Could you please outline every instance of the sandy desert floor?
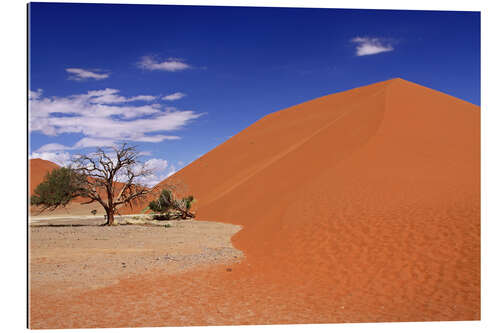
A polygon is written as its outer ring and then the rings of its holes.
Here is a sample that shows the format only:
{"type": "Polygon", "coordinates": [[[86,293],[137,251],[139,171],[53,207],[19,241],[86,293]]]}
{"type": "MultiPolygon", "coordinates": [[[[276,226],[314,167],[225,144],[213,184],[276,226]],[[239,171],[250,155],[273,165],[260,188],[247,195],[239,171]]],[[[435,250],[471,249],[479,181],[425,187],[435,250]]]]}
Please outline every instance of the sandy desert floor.
{"type": "MultiPolygon", "coordinates": [[[[229,238],[241,228],[237,226],[219,223],[196,221],[165,221],[164,225],[154,226],[132,225],[122,225],[110,227],[96,226],[102,223],[101,218],[84,218],[66,217],[54,219],[40,219],[31,223],[30,230],[30,282],[31,328],[70,327],[72,322],[60,317],[59,307],[71,308],[82,304],[77,300],[94,291],[100,293],[109,288],[121,288],[121,282],[130,279],[138,279],[138,284],[143,284],[142,277],[152,275],[166,277],[210,266],[220,266],[230,270],[231,265],[243,259],[243,253],[233,248],[229,238]]],[[[74,314],[83,315],[81,310],[74,314]]]]}
{"type": "MultiPolygon", "coordinates": [[[[230,237],[241,228],[228,224],[192,221],[180,223],[169,228],[136,226],[100,227],[91,226],[71,227],[31,227],[31,303],[30,322],[32,328],[139,327],[170,326],[270,324],[399,321],[454,320],[479,320],[479,299],[470,296],[469,274],[449,276],[447,270],[438,260],[427,256],[425,265],[417,257],[407,260],[406,269],[396,269],[402,264],[395,261],[379,269],[374,280],[371,270],[364,273],[363,269],[380,267],[376,255],[371,260],[358,246],[372,248],[369,235],[340,231],[336,243],[353,244],[338,252],[349,261],[357,261],[351,256],[360,256],[366,260],[363,267],[347,267],[337,262],[339,273],[331,277],[324,275],[330,268],[304,263],[298,270],[288,267],[297,261],[297,248],[307,254],[307,245],[299,241],[295,249],[269,267],[273,253],[261,257],[251,253],[250,257],[231,247],[230,237]],[[438,275],[426,268],[437,264],[438,275]],[[416,292],[418,302],[412,301],[416,292]],[[379,293],[382,288],[388,293],[379,293]]],[[[427,241],[418,238],[413,241],[404,241],[408,249],[426,242],[443,244],[443,239],[431,238],[443,232],[431,232],[427,241]]],[[[453,265],[465,265],[471,249],[462,248],[463,239],[457,238],[456,243],[460,250],[462,260],[453,265]]],[[[391,234],[377,229],[379,241],[391,238],[391,234]]],[[[436,256],[451,250],[448,246],[436,246],[436,256]]],[[[310,255],[311,263],[318,263],[317,255],[310,255]]],[[[400,229],[393,227],[392,232],[400,235],[400,229]]],[[[389,253],[384,252],[379,255],[391,257],[389,253]]],[[[326,250],[324,256],[332,256],[326,250]]],[[[392,257],[396,261],[397,252],[392,257]]]]}
{"type": "Polygon", "coordinates": [[[71,202],[65,207],[59,207],[54,210],[44,210],[34,207],[30,207],[31,211],[31,215],[32,219],[51,218],[73,216],[73,217],[82,216],[92,216],[92,209],[97,211],[95,216],[101,218],[105,215],[105,211],[101,205],[97,203],[92,203],[87,205],[83,205],[78,202],[71,202]]]}

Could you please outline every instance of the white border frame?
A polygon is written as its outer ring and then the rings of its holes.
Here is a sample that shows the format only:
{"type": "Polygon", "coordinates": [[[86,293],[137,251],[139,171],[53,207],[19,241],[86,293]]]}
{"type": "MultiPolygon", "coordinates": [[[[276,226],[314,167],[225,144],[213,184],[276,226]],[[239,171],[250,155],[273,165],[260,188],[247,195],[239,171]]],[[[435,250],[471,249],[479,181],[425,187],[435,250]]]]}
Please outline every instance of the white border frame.
{"type": "MultiPolygon", "coordinates": [[[[134,1],[98,0],[62,1],[54,0],[52,2],[155,4],[177,4],[200,5],[341,8],[481,11],[481,69],[482,154],[481,158],[482,184],[481,198],[482,228],[482,320],[473,322],[387,323],[361,324],[333,324],[250,326],[189,327],[179,328],[147,328],[133,329],[138,332],[156,332],[167,329],[174,332],[226,332],[235,330],[239,332],[250,332],[256,329],[268,332],[280,331],[293,332],[314,330],[326,332],[332,329],[341,332],[419,332],[423,330],[442,331],[451,329],[455,332],[486,331],[499,331],[499,310],[498,305],[500,276],[498,267],[500,214],[498,209],[500,197],[500,184],[499,180],[500,164],[499,149],[496,144],[500,142],[499,104],[497,99],[500,75],[499,68],[498,36],[500,16],[497,1],[482,1],[442,0],[438,2],[434,0],[405,1],[389,0],[338,0],[334,1],[320,0],[222,0],[134,1]]],[[[1,327],[7,332],[26,331],[26,196],[27,123],[26,106],[26,2],[15,0],[2,0],[1,5],[0,31],[2,44],[1,79],[2,127],[0,131],[2,138],[2,154],[1,172],[4,188],[14,189],[13,193],[0,192],[3,211],[1,253],[2,318],[1,327]]],[[[46,332],[74,332],[74,330],[46,330],[46,332]]],[[[132,329],[106,329],[118,332],[132,329]]],[[[89,332],[100,332],[86,329],[78,331],[89,332]]]]}

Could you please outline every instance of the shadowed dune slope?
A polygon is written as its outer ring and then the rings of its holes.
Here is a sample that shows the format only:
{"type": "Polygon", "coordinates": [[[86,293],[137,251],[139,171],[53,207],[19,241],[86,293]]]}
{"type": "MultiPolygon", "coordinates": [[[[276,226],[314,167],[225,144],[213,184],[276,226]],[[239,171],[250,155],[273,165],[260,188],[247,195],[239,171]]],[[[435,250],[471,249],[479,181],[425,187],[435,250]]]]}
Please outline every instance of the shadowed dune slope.
{"type": "Polygon", "coordinates": [[[245,252],[247,266],[235,270],[235,274],[250,270],[259,274],[263,280],[306,288],[304,295],[323,297],[323,312],[334,299],[353,311],[352,320],[462,320],[479,319],[480,307],[480,107],[401,79],[395,79],[319,98],[266,116],[158,185],[181,179],[197,198],[198,218],[242,225],[244,229],[233,237],[234,245],[245,252]]]}

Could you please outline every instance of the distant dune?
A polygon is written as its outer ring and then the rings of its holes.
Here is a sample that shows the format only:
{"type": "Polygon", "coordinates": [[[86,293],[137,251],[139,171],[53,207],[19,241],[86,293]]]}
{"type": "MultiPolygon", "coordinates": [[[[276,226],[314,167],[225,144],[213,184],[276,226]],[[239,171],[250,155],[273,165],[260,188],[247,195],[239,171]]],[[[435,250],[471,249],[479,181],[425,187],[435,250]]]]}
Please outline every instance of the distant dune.
{"type": "Polygon", "coordinates": [[[35,159],[30,159],[29,161],[30,177],[29,181],[30,187],[30,196],[34,193],[35,188],[43,181],[46,174],[59,167],[58,165],[52,162],[37,158],[35,159]]]}
{"type": "Polygon", "coordinates": [[[183,180],[198,200],[198,218],[242,225],[244,229],[233,237],[233,243],[247,255],[249,266],[265,280],[291,285],[307,286],[305,293],[317,298],[327,313],[330,305],[341,303],[352,312],[348,320],[360,321],[381,320],[461,320],[480,319],[480,107],[402,79],[394,79],[322,97],[266,116],[164,181],[183,180]]]}

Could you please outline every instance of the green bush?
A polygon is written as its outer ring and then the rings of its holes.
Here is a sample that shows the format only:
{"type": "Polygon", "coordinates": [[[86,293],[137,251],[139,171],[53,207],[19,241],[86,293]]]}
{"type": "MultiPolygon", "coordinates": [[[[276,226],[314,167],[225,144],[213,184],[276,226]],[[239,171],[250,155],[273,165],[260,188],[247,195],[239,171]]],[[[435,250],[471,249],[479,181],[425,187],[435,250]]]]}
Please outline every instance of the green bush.
{"type": "Polygon", "coordinates": [[[156,200],[150,202],[148,207],[153,213],[157,213],[152,218],[159,220],[165,220],[181,218],[183,219],[190,218],[194,218],[194,213],[190,211],[194,202],[194,197],[190,195],[179,200],[175,198],[175,197],[171,190],[167,189],[163,189],[159,196],[156,200]]]}
{"type": "Polygon", "coordinates": [[[53,170],[45,176],[44,181],[38,185],[34,191],[34,195],[31,196],[30,201],[31,205],[50,207],[54,209],[60,206],[65,206],[74,198],[78,196],[81,191],[79,184],[79,176],[73,170],[63,167],[58,169],[53,170]]]}
{"type": "Polygon", "coordinates": [[[173,205],[174,200],[172,192],[170,190],[164,189],[159,196],[157,200],[151,201],[148,206],[150,210],[156,213],[165,213],[174,208],[173,205]]]}

